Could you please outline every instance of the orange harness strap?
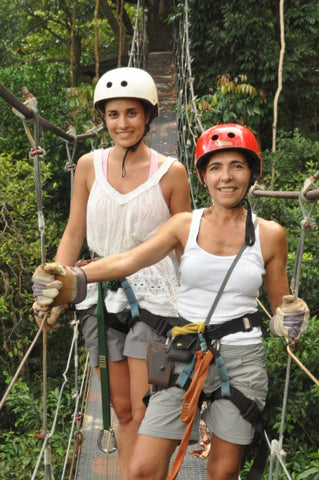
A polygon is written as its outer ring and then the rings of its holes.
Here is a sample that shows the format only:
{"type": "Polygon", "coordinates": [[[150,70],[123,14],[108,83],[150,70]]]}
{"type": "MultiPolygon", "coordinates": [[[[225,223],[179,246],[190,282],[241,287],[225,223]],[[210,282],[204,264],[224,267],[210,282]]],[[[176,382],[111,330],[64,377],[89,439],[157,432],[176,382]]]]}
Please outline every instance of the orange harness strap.
{"type": "Polygon", "coordinates": [[[199,397],[203,388],[210,364],[213,358],[213,354],[209,349],[205,354],[202,350],[196,351],[196,360],[193,379],[188,389],[185,394],[180,418],[183,422],[187,423],[182,440],[181,441],[172,466],[166,480],[175,480],[177,476],[184,458],[189,442],[192,428],[198,405],[199,397]]]}

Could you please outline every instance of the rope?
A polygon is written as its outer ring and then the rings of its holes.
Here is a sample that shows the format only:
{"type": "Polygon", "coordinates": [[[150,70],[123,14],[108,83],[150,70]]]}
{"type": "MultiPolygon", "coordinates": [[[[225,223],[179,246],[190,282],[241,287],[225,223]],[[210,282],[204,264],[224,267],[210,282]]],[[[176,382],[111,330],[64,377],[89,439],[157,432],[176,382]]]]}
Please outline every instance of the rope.
{"type": "Polygon", "coordinates": [[[44,325],[46,321],[48,314],[45,314],[43,318],[42,322],[33,340],[23,358],[17,370],[8,387],[1,400],[0,405],[0,412],[5,404],[7,398],[11,391],[21,372],[24,366],[38,339],[42,331],[44,325]]]}
{"type": "Polygon", "coordinates": [[[299,195],[299,203],[303,216],[301,223],[301,231],[296,254],[296,258],[295,265],[294,274],[291,280],[290,288],[295,297],[298,297],[299,288],[301,272],[302,259],[303,255],[304,247],[305,236],[306,230],[316,230],[316,223],[312,216],[312,214],[317,203],[317,200],[311,202],[311,206],[307,211],[305,204],[311,201],[306,198],[305,194],[312,190],[317,188],[315,181],[318,177],[318,171],[312,176],[307,178],[304,183],[299,195]]]}
{"type": "Polygon", "coordinates": [[[134,67],[143,68],[146,62],[146,27],[145,2],[138,0],[136,7],[135,20],[133,33],[133,37],[130,50],[129,55],[128,67],[134,67]]]}
{"type": "MultiPolygon", "coordinates": [[[[70,348],[66,366],[62,376],[64,380],[61,386],[55,411],[55,413],[51,429],[49,433],[43,432],[42,438],[43,436],[43,444],[36,463],[31,480],[35,479],[39,468],[40,462],[42,458],[47,447],[49,441],[55,433],[56,426],[61,405],[62,397],[65,387],[69,380],[67,374],[70,368],[71,362],[74,355],[73,354],[78,337],[78,322],[74,322],[73,336],[70,348]]],[[[75,413],[78,413],[78,407],[79,395],[76,395],[75,413]]],[[[73,422],[76,422],[77,415],[75,414],[73,416],[73,422]]]]}
{"type": "MultiPolygon", "coordinates": [[[[200,114],[197,108],[196,97],[194,91],[194,78],[192,74],[192,60],[190,54],[190,42],[188,34],[190,25],[188,0],[186,0],[181,12],[176,35],[177,65],[177,117],[179,122],[178,129],[179,132],[178,139],[179,152],[188,173],[188,177],[191,179],[193,175],[193,154],[197,138],[204,130],[201,120],[200,114]]],[[[190,181],[190,191],[193,207],[196,208],[196,201],[198,195],[200,184],[199,180],[194,182],[190,181]]]]}

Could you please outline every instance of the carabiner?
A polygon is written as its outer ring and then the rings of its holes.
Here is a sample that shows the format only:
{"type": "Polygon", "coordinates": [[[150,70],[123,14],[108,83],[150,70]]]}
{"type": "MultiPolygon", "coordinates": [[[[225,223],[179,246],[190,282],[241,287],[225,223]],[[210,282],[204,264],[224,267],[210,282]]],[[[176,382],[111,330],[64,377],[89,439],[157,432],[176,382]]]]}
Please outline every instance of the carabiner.
{"type": "Polygon", "coordinates": [[[116,451],[117,450],[117,446],[116,437],[113,429],[110,426],[109,430],[107,430],[101,429],[99,435],[97,442],[97,444],[100,450],[105,453],[112,453],[116,451]],[[107,440],[106,445],[112,444],[112,447],[110,448],[103,447],[102,441],[104,436],[104,432],[108,432],[111,437],[111,438],[107,440]]]}

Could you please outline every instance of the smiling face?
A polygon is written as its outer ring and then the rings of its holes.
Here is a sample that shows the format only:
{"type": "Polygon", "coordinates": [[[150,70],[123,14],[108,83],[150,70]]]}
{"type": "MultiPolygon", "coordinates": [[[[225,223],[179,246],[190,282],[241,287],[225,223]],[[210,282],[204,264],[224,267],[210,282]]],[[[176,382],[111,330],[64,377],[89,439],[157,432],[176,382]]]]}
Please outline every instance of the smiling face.
{"type": "Polygon", "coordinates": [[[105,108],[105,120],[108,132],[110,136],[116,145],[126,148],[136,144],[144,135],[146,126],[149,120],[148,115],[147,116],[141,102],[137,100],[125,98],[126,99],[115,99],[107,102],[105,108]]]}
{"type": "Polygon", "coordinates": [[[219,205],[225,208],[232,208],[237,205],[246,195],[251,175],[251,171],[247,159],[241,152],[234,150],[222,150],[213,154],[208,161],[203,176],[203,180],[207,187],[211,196],[214,201],[214,205],[219,205]]]}

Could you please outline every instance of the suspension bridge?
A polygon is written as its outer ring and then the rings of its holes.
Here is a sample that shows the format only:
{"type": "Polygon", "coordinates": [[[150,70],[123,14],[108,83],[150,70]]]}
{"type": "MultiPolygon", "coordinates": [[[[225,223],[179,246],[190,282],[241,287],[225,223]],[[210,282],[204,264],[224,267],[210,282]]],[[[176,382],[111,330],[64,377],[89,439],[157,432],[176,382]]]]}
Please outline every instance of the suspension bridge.
{"type": "MultiPolygon", "coordinates": [[[[129,65],[144,68],[152,75],[158,88],[159,95],[160,115],[153,123],[148,138],[149,146],[163,154],[177,156],[182,159],[190,176],[192,171],[193,155],[190,145],[194,145],[195,139],[203,130],[194,92],[189,50],[188,29],[189,24],[187,2],[185,2],[184,16],[180,20],[179,30],[176,36],[180,40],[174,52],[154,52],[141,55],[141,40],[138,34],[138,21],[136,25],[129,65]],[[185,105],[191,108],[195,121],[181,125],[185,105]]],[[[66,449],[65,462],[61,478],[63,480],[69,471],[68,478],[78,480],[98,480],[102,479],[115,480],[120,478],[117,453],[111,438],[99,440],[102,424],[100,384],[87,359],[83,375],[75,381],[76,400],[69,441],[66,449]]],[[[273,192],[256,188],[251,193],[252,197],[291,198],[299,201],[303,218],[300,240],[297,255],[299,262],[296,266],[294,274],[294,286],[299,284],[304,239],[307,229],[315,226],[313,216],[319,194],[319,189],[316,184],[319,172],[312,177],[305,179],[302,191],[284,192],[273,192]]],[[[49,123],[32,109],[32,104],[19,100],[0,83],[0,95],[27,120],[34,119],[34,139],[26,126],[26,132],[34,150],[35,176],[39,175],[39,164],[42,152],[37,150],[39,129],[42,128],[50,130],[70,145],[85,138],[98,136],[102,129],[97,128],[85,134],[75,137],[72,131],[65,132],[49,123]]],[[[278,439],[270,439],[265,431],[265,436],[269,449],[269,470],[268,479],[278,479],[282,474],[289,480],[293,478],[285,466],[283,453],[284,427],[287,403],[289,379],[292,360],[297,364],[316,386],[319,386],[318,380],[302,363],[287,345],[287,357],[286,380],[282,406],[282,423],[278,439]]],[[[50,460],[50,440],[54,434],[58,415],[58,405],[50,430],[45,419],[46,429],[42,449],[36,461],[32,479],[39,478],[39,470],[44,468],[44,480],[54,480],[53,470],[50,460]]],[[[193,454],[194,447],[189,447],[178,480],[206,479],[205,460],[193,454]]],[[[62,397],[64,385],[68,382],[68,371],[73,355],[77,358],[78,323],[75,315],[72,323],[74,331],[60,393],[62,397]]],[[[21,371],[23,361],[1,401],[0,409],[2,409],[13,385],[21,371]]],[[[42,218],[41,203],[38,197],[39,230],[41,236],[45,227],[42,218]]],[[[190,183],[193,205],[196,206],[197,187],[190,183]]],[[[27,361],[29,352],[41,333],[41,327],[23,360],[27,361]]],[[[117,420],[113,415],[112,424],[116,435],[117,420]]],[[[45,258],[44,245],[41,256],[45,258]]]]}

